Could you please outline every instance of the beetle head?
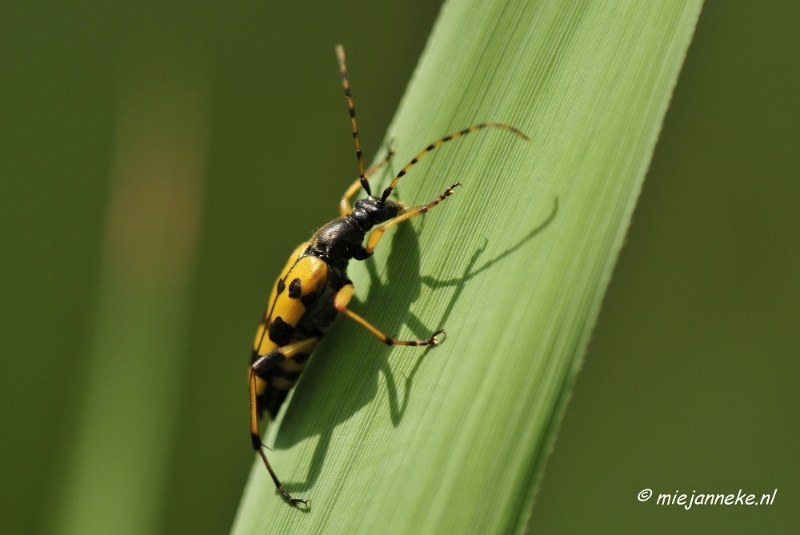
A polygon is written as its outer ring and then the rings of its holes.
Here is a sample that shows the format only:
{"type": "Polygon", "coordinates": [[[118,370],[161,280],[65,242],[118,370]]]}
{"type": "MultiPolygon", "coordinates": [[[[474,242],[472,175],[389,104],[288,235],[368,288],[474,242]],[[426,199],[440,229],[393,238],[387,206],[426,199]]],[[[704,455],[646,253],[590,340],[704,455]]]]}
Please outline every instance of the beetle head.
{"type": "Polygon", "coordinates": [[[377,224],[384,222],[397,216],[404,208],[403,203],[398,201],[384,201],[379,198],[370,195],[369,197],[356,201],[355,208],[351,214],[351,216],[365,232],[377,224]]]}

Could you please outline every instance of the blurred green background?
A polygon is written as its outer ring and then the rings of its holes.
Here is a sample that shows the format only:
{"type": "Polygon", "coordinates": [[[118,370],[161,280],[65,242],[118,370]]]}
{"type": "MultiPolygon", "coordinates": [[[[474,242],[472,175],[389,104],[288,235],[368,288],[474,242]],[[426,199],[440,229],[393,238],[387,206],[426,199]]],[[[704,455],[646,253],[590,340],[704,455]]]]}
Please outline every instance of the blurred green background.
{"type": "MultiPolygon", "coordinates": [[[[333,51],[335,42],[345,44],[364,150],[369,159],[377,150],[440,7],[436,2],[269,5],[199,2],[32,4],[11,0],[0,5],[0,329],[0,420],[4,434],[0,449],[0,532],[41,534],[57,523],[82,414],[99,354],[108,355],[109,338],[97,333],[128,324],[132,346],[139,328],[113,305],[145,299],[139,319],[161,319],[164,356],[149,351],[160,374],[149,406],[130,395],[153,418],[163,469],[151,477],[158,503],[149,509],[148,533],[227,533],[253,457],[247,436],[246,366],[251,339],[273,278],[293,248],[337,212],[338,197],[355,175],[355,159],[333,51]],[[150,192],[120,220],[112,208],[125,191],[126,168],[152,159],[185,163],[195,171],[178,177],[167,211],[149,205],[150,192]],[[144,277],[121,294],[110,289],[132,263],[144,277]],[[175,260],[152,264],[140,251],[175,260]],[[133,243],[145,236],[161,244],[133,243]]],[[[541,487],[530,526],[533,533],[794,533],[800,522],[800,388],[800,122],[800,3],[708,0],[674,96],[634,220],[541,487]],[[656,492],[778,492],[774,506],[667,508],[635,499],[644,487],[656,492]]],[[[112,430],[135,423],[123,412],[95,442],[99,452],[114,444],[111,460],[123,464],[141,448],[112,430]]],[[[147,368],[144,361],[121,369],[128,375],[147,368]]]]}

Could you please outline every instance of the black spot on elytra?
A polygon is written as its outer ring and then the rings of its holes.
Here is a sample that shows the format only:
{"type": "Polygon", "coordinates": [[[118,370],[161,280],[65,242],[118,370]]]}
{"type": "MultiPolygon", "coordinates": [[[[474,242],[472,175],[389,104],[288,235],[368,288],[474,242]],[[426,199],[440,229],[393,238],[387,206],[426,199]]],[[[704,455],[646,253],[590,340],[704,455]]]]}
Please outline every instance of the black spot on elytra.
{"type": "Polygon", "coordinates": [[[283,279],[279,279],[277,285],[277,294],[279,295],[284,291],[285,287],[285,283],[283,279]]]}
{"type": "Polygon", "coordinates": [[[279,346],[283,346],[288,344],[294,332],[294,328],[283,320],[280,316],[277,316],[269,328],[269,334],[270,340],[279,346]]]}
{"type": "Polygon", "coordinates": [[[316,299],[318,294],[312,293],[306,295],[301,297],[301,301],[306,309],[309,309],[316,299]]]}
{"type": "Polygon", "coordinates": [[[301,281],[298,277],[292,280],[289,286],[289,294],[288,294],[290,298],[297,298],[301,297],[302,290],[301,285],[301,281]]]}

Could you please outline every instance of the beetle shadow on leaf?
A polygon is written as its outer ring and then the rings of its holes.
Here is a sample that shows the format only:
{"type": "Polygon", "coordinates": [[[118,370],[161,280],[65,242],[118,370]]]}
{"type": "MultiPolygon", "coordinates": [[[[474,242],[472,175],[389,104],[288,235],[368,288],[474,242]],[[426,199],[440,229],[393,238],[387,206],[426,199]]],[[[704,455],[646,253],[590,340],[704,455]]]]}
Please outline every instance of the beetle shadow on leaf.
{"type": "MultiPolygon", "coordinates": [[[[475,250],[460,276],[449,279],[439,279],[429,276],[420,276],[420,282],[433,290],[451,287],[455,289],[444,311],[438,320],[438,325],[445,327],[468,282],[478,275],[492,267],[519,249],[550,225],[557,215],[558,209],[558,197],[555,196],[552,209],[548,217],[512,246],[508,248],[492,259],[476,267],[488,244],[488,239],[485,239],[481,246],[475,250]]],[[[404,401],[401,414],[405,411],[411,390],[413,380],[424,359],[433,348],[427,346],[418,359],[410,374],[405,381],[405,390],[404,401]]],[[[392,387],[390,383],[390,402],[392,393],[392,387]]]]}
{"type": "MultiPolygon", "coordinates": [[[[435,289],[454,286],[457,287],[456,296],[462,292],[464,284],[476,276],[489,269],[516,251],[526,243],[532,239],[550,225],[555,218],[559,208],[558,197],[554,197],[553,207],[549,216],[515,244],[502,252],[494,258],[486,262],[476,269],[474,267],[480,257],[488,244],[488,239],[485,239],[483,244],[475,252],[466,267],[462,276],[445,280],[435,278],[427,276],[420,277],[421,282],[426,286],[435,289]]],[[[442,322],[449,316],[457,299],[453,299],[443,315],[442,322]]]]}
{"type": "MultiPolygon", "coordinates": [[[[291,494],[302,494],[314,486],[322,471],[335,428],[350,419],[378,395],[380,374],[384,376],[387,388],[390,417],[395,428],[400,424],[408,407],[413,381],[431,347],[422,348],[410,373],[403,379],[402,396],[398,388],[398,382],[388,361],[393,349],[376,340],[368,355],[353,356],[327,351],[325,347],[341,347],[347,337],[372,336],[355,323],[343,318],[338,320],[312,359],[312,363],[299,382],[292,402],[288,407],[274,447],[278,450],[287,449],[308,438],[318,436],[305,481],[284,481],[284,485],[291,494]],[[361,378],[356,388],[351,384],[355,369],[361,378]],[[328,418],[316,418],[312,415],[320,407],[328,418]]],[[[399,225],[392,238],[392,245],[387,264],[386,282],[382,281],[374,262],[370,259],[365,263],[370,279],[369,297],[366,303],[355,303],[353,309],[393,337],[402,325],[407,326],[415,339],[427,339],[439,328],[444,328],[468,282],[518,250],[546,228],[555,219],[558,209],[557,196],[550,215],[516,243],[492,259],[478,264],[488,244],[488,238],[473,253],[459,277],[438,279],[420,274],[420,249],[417,231],[410,225],[399,225]],[[427,325],[411,311],[411,305],[420,297],[422,285],[435,290],[447,288],[454,289],[445,310],[435,324],[427,325]]]]}

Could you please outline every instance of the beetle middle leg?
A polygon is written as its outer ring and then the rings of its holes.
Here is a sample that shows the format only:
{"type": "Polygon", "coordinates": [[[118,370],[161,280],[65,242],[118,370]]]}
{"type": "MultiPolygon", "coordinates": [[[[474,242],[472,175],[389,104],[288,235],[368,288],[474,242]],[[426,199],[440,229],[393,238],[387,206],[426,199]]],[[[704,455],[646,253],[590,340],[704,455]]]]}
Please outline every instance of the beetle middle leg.
{"type": "Polygon", "coordinates": [[[346,307],[352,297],[354,286],[351,284],[347,284],[338,291],[334,299],[334,305],[337,311],[342,313],[369,331],[374,336],[387,345],[391,346],[395,345],[412,346],[434,346],[440,344],[440,335],[446,335],[445,331],[441,329],[437,331],[428,340],[396,340],[390,337],[381,331],[364,318],[346,307]]]}

